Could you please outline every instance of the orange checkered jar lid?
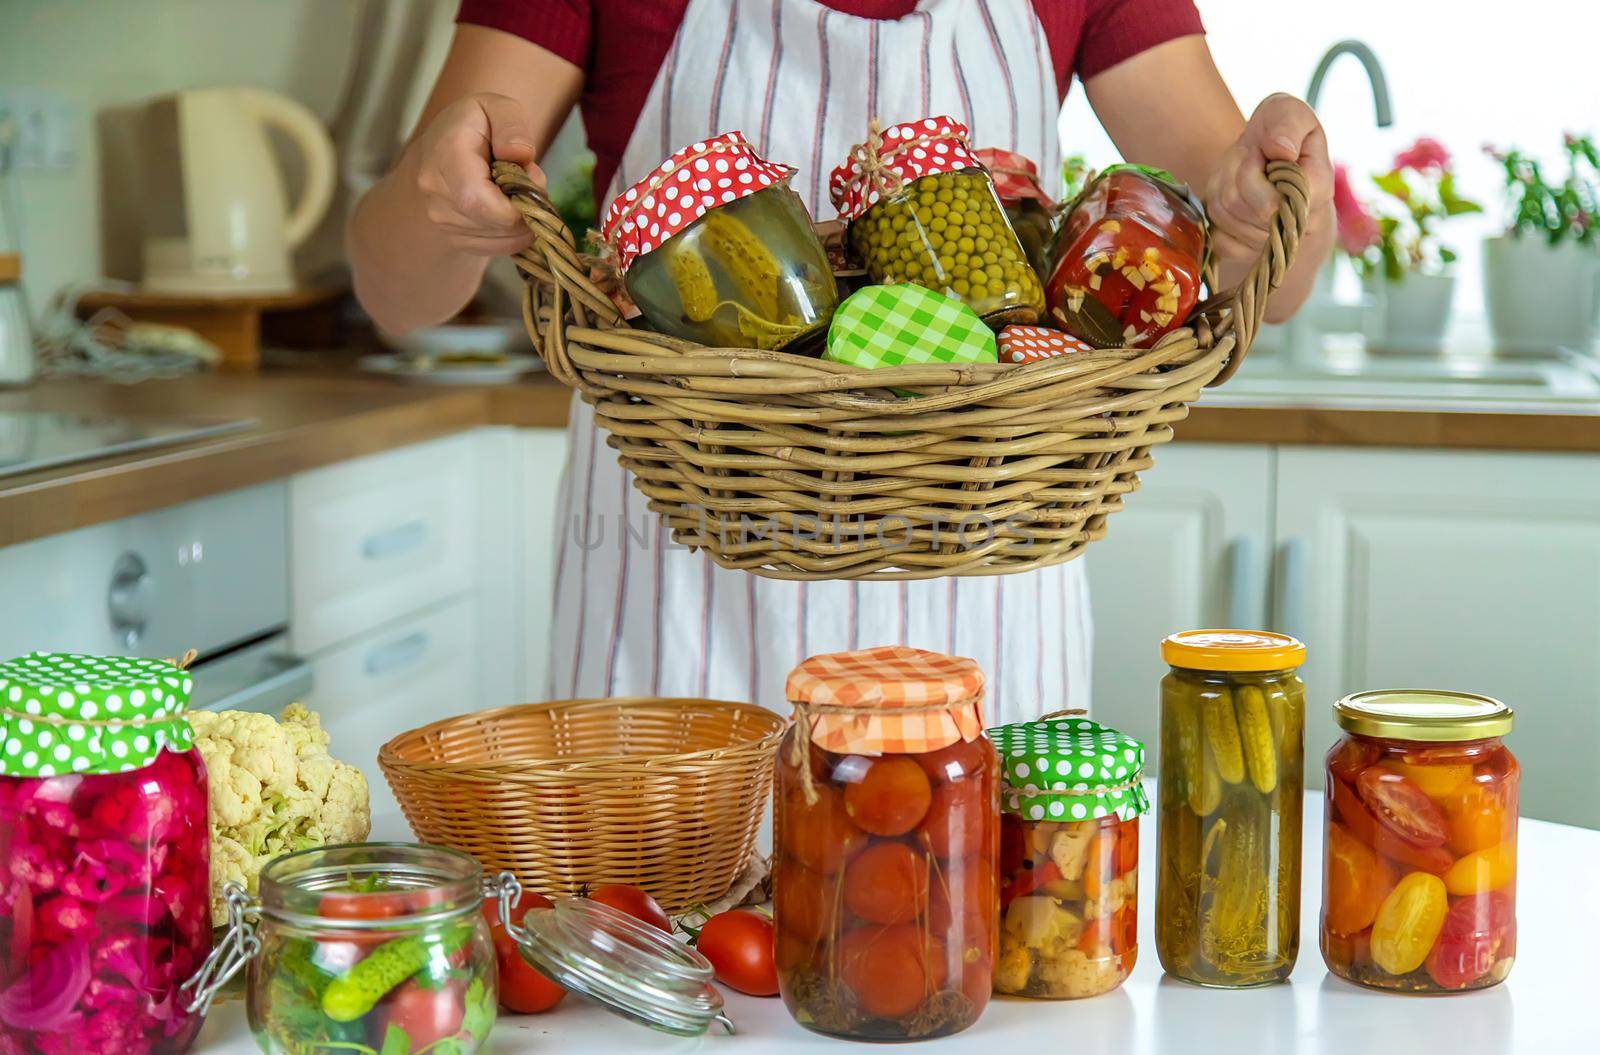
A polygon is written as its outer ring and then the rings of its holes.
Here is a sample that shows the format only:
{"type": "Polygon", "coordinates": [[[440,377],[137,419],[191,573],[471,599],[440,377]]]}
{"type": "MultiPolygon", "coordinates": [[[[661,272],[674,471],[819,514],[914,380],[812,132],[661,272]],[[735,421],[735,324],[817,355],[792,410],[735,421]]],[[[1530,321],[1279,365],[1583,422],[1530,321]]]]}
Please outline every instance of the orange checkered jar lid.
{"type": "Polygon", "coordinates": [[[852,754],[921,753],[976,739],[983,733],[981,706],[985,682],[982,670],[970,659],[896,645],[811,656],[794,669],[787,679],[786,696],[795,709],[796,723],[809,723],[811,741],[827,751],[852,754]]]}

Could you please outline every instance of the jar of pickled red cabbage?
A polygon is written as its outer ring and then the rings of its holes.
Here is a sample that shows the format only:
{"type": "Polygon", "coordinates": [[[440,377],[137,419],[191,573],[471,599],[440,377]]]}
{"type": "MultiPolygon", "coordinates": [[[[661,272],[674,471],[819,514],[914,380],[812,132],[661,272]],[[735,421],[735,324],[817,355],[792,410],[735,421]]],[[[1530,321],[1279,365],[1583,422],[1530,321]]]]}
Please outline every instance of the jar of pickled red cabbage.
{"type": "Polygon", "coordinates": [[[1304,687],[1295,670],[1304,662],[1305,646],[1292,637],[1261,631],[1199,630],[1170,635],[1161,646],[1171,670],[1161,684],[1159,804],[1156,946],[1163,967],[1175,977],[1201,985],[1228,988],[1256,986],[1286,980],[1296,961],[1299,943],[1300,850],[1303,800],[1304,687]]]}
{"type": "Polygon", "coordinates": [[[981,723],[982,673],[971,660],[898,646],[810,657],[789,675],[787,690],[797,718],[778,751],[774,837],[775,954],[781,998],[799,1023],[817,1032],[865,1041],[921,1039],[953,1034],[974,1022],[989,1000],[997,945],[998,762],[981,723]]]}
{"type": "Polygon", "coordinates": [[[1118,987],[1131,971],[1137,958],[1137,933],[1139,817],[1149,805],[1141,783],[1145,747],[1137,740],[1085,718],[1063,714],[989,730],[1001,758],[1002,798],[1000,876],[1001,927],[995,991],[1025,997],[1076,998],[1098,995],[1118,987]]]}
{"type": "Polygon", "coordinates": [[[211,943],[206,771],[184,713],[193,684],[189,675],[165,661],[58,653],[36,653],[0,664],[0,892],[0,947],[13,953],[0,958],[0,1035],[7,1053],[115,1052],[119,1055],[171,1055],[188,1049],[202,1021],[187,1010],[178,988],[206,958],[211,943]]]}
{"type": "Polygon", "coordinates": [[[1501,739],[1512,728],[1512,709],[1495,699],[1458,692],[1403,690],[1358,693],[1338,701],[1333,712],[1345,734],[1326,757],[1327,816],[1321,946],[1328,969],[1342,978],[1372,988],[1428,993],[1484,988],[1503,982],[1513,965],[1516,943],[1515,891],[1520,767],[1501,739]]]}

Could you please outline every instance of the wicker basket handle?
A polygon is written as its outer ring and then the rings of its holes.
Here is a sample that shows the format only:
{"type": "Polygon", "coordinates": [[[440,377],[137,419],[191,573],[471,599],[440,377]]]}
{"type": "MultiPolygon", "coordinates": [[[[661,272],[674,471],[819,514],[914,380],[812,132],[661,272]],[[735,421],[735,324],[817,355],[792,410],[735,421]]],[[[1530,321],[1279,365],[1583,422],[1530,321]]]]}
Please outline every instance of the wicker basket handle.
{"type": "Polygon", "coordinates": [[[1218,307],[1227,306],[1232,309],[1220,320],[1219,329],[1230,329],[1236,343],[1228,361],[1207,386],[1220,385],[1232,377],[1241,365],[1263,321],[1269,294],[1278,287],[1294,260],[1308,219],[1308,191],[1304,174],[1294,162],[1272,161],[1267,164],[1266,175],[1281,196],[1263,250],[1237,288],[1213,298],[1200,308],[1198,314],[1214,318],[1218,307]]]}

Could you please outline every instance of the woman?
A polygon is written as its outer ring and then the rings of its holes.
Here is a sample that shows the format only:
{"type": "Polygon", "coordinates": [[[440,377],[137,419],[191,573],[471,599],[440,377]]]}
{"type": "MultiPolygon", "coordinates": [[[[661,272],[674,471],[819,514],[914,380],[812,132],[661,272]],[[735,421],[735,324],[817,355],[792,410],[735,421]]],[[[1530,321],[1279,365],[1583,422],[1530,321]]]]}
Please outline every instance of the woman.
{"type": "MultiPolygon", "coordinates": [[[[1269,305],[1268,318],[1283,319],[1302,301],[1332,240],[1331,173],[1322,131],[1309,107],[1287,96],[1271,96],[1246,122],[1213,65],[1191,0],[463,0],[456,37],[416,133],[394,169],[360,201],[348,229],[356,292],[378,325],[393,332],[434,324],[454,315],[474,294],[489,259],[519,251],[531,240],[516,213],[489,179],[488,158],[514,160],[531,171],[576,101],[583,110],[602,205],[683,145],[726,130],[741,129],[762,154],[798,167],[792,184],[818,219],[833,216],[825,179],[876,115],[885,125],[945,112],[969,124],[973,144],[1019,151],[1049,173],[1060,170],[1055,118],[1074,73],[1124,158],[1169,169],[1202,191],[1214,225],[1213,248],[1228,283],[1259,255],[1278,199],[1262,172],[1268,159],[1297,160],[1311,181],[1313,220],[1296,265],[1269,305]]],[[[791,583],[728,570],[668,542],[595,429],[589,407],[574,401],[569,462],[560,499],[551,695],[678,695],[752,699],[778,708],[786,672],[810,653],[899,642],[974,657],[990,677],[990,720],[1009,721],[1088,703],[1090,624],[1082,561],[1020,575],[898,583],[791,583]]]]}

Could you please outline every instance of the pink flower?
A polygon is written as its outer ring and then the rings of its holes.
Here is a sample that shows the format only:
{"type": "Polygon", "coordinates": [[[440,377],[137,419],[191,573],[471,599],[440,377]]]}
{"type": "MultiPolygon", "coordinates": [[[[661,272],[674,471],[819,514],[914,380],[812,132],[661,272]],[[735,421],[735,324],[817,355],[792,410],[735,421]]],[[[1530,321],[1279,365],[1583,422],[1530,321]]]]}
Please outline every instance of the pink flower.
{"type": "Polygon", "coordinates": [[[1438,171],[1449,167],[1451,159],[1449,152],[1445,146],[1434,138],[1424,136],[1419,138],[1408,148],[1398,153],[1393,160],[1393,168],[1398,169],[1408,168],[1421,172],[1438,171]]]}
{"type": "Polygon", "coordinates": [[[1334,175],[1333,200],[1337,223],[1337,236],[1340,248],[1349,256],[1360,256],[1379,241],[1380,233],[1377,221],[1355,194],[1349,179],[1347,166],[1340,164],[1335,166],[1334,175]]]}

